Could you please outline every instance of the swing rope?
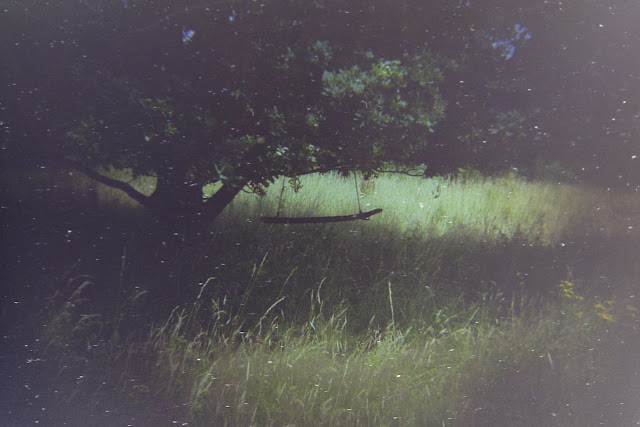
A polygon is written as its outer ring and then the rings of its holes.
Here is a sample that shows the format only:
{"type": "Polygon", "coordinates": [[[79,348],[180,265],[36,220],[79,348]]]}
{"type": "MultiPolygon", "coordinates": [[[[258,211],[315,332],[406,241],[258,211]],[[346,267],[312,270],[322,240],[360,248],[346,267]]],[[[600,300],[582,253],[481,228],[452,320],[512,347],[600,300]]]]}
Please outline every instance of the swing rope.
{"type": "Polygon", "coordinates": [[[360,199],[357,183],[356,173],[354,172],[354,179],[358,208],[358,214],[338,216],[304,217],[280,217],[280,215],[285,187],[285,179],[283,176],[283,182],[280,194],[277,211],[275,217],[261,217],[260,221],[264,223],[277,224],[296,224],[319,223],[341,222],[359,220],[369,220],[370,217],[383,211],[381,208],[374,209],[370,211],[363,212],[361,208],[360,199]]]}
{"type": "Polygon", "coordinates": [[[357,182],[357,177],[355,172],[353,172],[354,181],[356,193],[358,207],[359,213],[362,213],[362,211],[360,203],[360,199],[357,182]]]}
{"type": "Polygon", "coordinates": [[[285,189],[285,178],[283,175],[282,182],[282,187],[280,193],[278,206],[276,214],[276,217],[279,217],[280,215],[283,197],[283,196],[285,189]]]}

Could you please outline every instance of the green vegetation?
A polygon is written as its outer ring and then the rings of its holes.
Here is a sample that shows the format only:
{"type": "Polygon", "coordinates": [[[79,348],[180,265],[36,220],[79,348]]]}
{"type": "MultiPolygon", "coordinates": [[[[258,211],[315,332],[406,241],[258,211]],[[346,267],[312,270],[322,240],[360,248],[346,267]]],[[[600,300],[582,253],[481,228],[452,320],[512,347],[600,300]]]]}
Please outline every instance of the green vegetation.
{"type": "MultiPolygon", "coordinates": [[[[585,191],[567,186],[556,187],[541,183],[532,183],[509,176],[493,179],[480,177],[470,180],[460,180],[452,177],[425,179],[400,175],[395,175],[360,183],[362,211],[379,207],[384,209],[384,214],[373,219],[375,225],[394,232],[396,236],[408,236],[439,237],[462,232],[478,239],[512,239],[519,236],[546,244],[553,244],[566,235],[565,231],[576,221],[584,224],[585,214],[603,193],[587,196],[585,191]]],[[[344,179],[336,175],[315,175],[300,178],[301,190],[296,193],[286,188],[281,216],[295,216],[345,214],[357,212],[358,207],[353,179],[344,179]]],[[[268,197],[264,199],[248,196],[238,202],[244,209],[250,209],[244,215],[275,214],[280,190],[279,184],[269,187],[268,197]]]]}
{"type": "MultiPolygon", "coordinates": [[[[617,386],[626,373],[622,367],[631,342],[637,342],[637,302],[632,298],[633,262],[624,270],[625,238],[635,237],[631,214],[636,210],[629,198],[583,188],[528,182],[512,176],[422,179],[396,175],[358,182],[362,210],[381,207],[385,211],[366,222],[296,226],[263,225],[257,220],[261,214],[290,216],[351,214],[358,210],[353,180],[328,175],[301,177],[297,193],[287,186],[280,202],[281,181],[268,188],[265,198],[250,194],[239,195],[214,225],[211,238],[199,247],[186,248],[171,261],[180,266],[180,296],[170,316],[148,330],[139,322],[158,287],[170,287],[171,278],[124,262],[117,276],[124,300],[107,313],[92,305],[89,290],[102,278],[70,280],[71,295],[54,305],[46,336],[71,369],[90,378],[83,387],[105,383],[100,389],[116,389],[130,397],[129,405],[146,408],[158,416],[199,425],[436,425],[509,424],[584,425],[607,416],[607,401],[629,398],[617,386]],[[619,239],[612,247],[619,265],[609,265],[606,248],[587,256],[589,246],[601,241],[604,248],[612,235],[619,239]],[[590,243],[572,244],[581,237],[590,243]],[[615,214],[604,206],[616,206],[615,214]]],[[[124,257],[135,252],[132,242],[124,257]]]]}

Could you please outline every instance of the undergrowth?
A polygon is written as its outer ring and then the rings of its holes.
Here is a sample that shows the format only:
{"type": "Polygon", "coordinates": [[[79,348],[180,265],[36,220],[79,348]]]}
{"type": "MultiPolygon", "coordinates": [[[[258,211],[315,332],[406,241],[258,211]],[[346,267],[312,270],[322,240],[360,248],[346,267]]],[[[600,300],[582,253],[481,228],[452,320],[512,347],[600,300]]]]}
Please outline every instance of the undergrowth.
{"type": "Polygon", "coordinates": [[[171,420],[199,425],[516,425],[584,425],[607,416],[606,399],[619,398],[610,388],[622,375],[610,360],[624,361],[629,348],[618,344],[637,333],[636,305],[632,292],[636,263],[611,271],[602,254],[622,244],[605,239],[612,235],[634,237],[630,214],[614,215],[604,208],[613,203],[611,196],[572,187],[527,182],[510,176],[469,180],[386,177],[359,183],[360,209],[380,208],[384,211],[367,222],[297,226],[260,225],[259,215],[301,216],[343,215],[358,212],[353,181],[333,176],[303,177],[300,191],[286,190],[282,199],[280,184],[269,189],[266,198],[248,194],[238,198],[215,224],[207,241],[178,251],[179,256],[150,265],[148,241],[129,242],[119,273],[112,276],[120,292],[108,309],[94,304],[102,297],[89,291],[97,286],[108,290],[110,278],[77,276],[50,307],[45,335],[51,351],[70,361],[104,391],[115,390],[129,397],[129,403],[171,420]],[[158,317],[149,307],[168,300],[153,296],[174,283],[177,290],[168,313],[158,317]]]}

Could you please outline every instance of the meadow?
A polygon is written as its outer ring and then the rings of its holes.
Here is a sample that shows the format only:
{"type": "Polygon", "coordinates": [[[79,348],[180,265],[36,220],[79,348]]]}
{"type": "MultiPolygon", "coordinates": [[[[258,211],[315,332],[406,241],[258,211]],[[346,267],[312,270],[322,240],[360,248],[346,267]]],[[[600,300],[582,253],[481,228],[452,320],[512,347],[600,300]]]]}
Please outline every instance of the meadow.
{"type": "Polygon", "coordinates": [[[146,239],[131,237],[123,244],[112,272],[101,276],[78,269],[64,278],[65,295],[50,303],[44,335],[48,350],[67,365],[69,378],[82,374],[86,381],[69,385],[68,395],[87,389],[93,401],[114,390],[125,398],[121,411],[134,411],[150,422],[169,421],[199,425],[623,425],[640,422],[637,373],[638,327],[637,275],[640,265],[633,254],[637,246],[640,206],[633,194],[573,185],[529,181],[510,174],[494,177],[462,174],[428,179],[389,174],[366,180],[319,174],[299,178],[297,191],[279,181],[267,189],[267,195],[241,194],[214,224],[207,241],[178,249],[150,246],[146,239]],[[259,216],[306,216],[347,215],[382,207],[383,212],[366,221],[299,225],[261,224],[259,216]],[[105,289],[115,289],[115,303],[104,309],[105,289]]]}

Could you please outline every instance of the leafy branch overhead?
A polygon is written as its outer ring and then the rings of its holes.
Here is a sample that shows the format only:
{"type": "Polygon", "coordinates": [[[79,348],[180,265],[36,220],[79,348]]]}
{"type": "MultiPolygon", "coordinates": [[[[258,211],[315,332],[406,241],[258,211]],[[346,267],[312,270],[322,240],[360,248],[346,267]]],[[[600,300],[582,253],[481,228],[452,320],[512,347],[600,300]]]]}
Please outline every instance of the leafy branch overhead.
{"type": "MultiPolygon", "coordinates": [[[[401,49],[381,49],[359,28],[343,26],[341,12],[292,1],[285,10],[275,3],[259,5],[249,1],[242,9],[237,2],[227,1],[212,9],[194,3],[191,9],[169,9],[165,15],[158,15],[158,6],[147,2],[133,2],[125,7],[95,11],[80,3],[62,27],[63,33],[74,41],[59,61],[52,57],[51,70],[61,76],[71,74],[73,88],[58,109],[46,95],[37,100],[56,123],[50,150],[100,180],[100,175],[89,171],[107,165],[157,176],[157,190],[151,195],[136,198],[169,222],[181,217],[189,221],[195,218],[214,219],[239,190],[248,186],[258,192],[281,175],[294,176],[315,172],[360,170],[370,175],[391,162],[410,166],[422,163],[415,155],[426,146],[438,123],[444,118],[445,102],[438,88],[445,78],[434,56],[419,42],[401,49]],[[217,183],[222,192],[203,201],[202,187],[217,183]]],[[[374,19],[378,12],[369,9],[364,19],[374,19]]],[[[394,29],[386,33],[396,38],[394,29]]]]}
{"type": "MultiPolygon", "coordinates": [[[[156,192],[138,198],[166,223],[213,220],[243,187],[258,192],[278,177],[330,171],[360,171],[368,175],[384,170],[428,165],[430,173],[454,170],[459,167],[504,167],[524,161],[532,162],[546,150],[555,109],[544,109],[548,98],[539,95],[533,83],[543,75],[518,63],[527,50],[535,54],[546,20],[556,15],[525,15],[496,19],[476,2],[444,2],[441,6],[412,1],[374,2],[363,0],[348,2],[290,0],[259,2],[248,0],[129,1],[97,6],[81,0],[70,0],[61,4],[39,4],[28,9],[10,6],[5,13],[9,38],[0,47],[2,56],[10,59],[3,68],[3,99],[11,100],[3,156],[62,158],[87,171],[110,165],[157,177],[156,192]],[[206,200],[202,198],[202,187],[213,183],[219,191],[206,200]]],[[[566,129],[566,120],[559,120],[556,129],[566,129]]],[[[565,76],[574,75],[565,65],[565,76]]]]}

